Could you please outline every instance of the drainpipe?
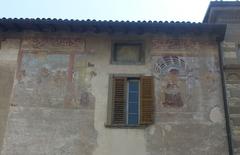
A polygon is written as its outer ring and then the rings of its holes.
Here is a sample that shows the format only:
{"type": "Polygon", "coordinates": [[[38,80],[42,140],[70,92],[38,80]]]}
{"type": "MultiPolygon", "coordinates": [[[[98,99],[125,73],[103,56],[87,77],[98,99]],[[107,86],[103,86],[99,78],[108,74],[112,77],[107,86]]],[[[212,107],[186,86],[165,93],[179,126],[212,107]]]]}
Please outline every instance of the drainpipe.
{"type": "Polygon", "coordinates": [[[223,40],[218,39],[216,40],[218,45],[219,60],[221,79],[223,98],[224,104],[225,119],[226,125],[226,130],[227,134],[228,144],[229,155],[233,155],[233,149],[232,140],[232,136],[230,124],[230,120],[228,107],[226,91],[225,81],[223,67],[223,58],[222,54],[221,41],[223,40]]]}

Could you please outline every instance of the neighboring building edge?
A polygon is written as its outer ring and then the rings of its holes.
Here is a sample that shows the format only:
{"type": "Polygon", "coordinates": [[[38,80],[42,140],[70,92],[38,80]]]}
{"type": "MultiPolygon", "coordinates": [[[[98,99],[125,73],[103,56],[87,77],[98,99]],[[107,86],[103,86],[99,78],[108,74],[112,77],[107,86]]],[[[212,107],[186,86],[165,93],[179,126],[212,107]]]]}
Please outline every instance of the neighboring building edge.
{"type": "Polygon", "coordinates": [[[221,51],[220,53],[222,56],[222,63],[224,75],[223,87],[226,89],[224,96],[227,103],[226,109],[227,127],[227,131],[229,135],[229,142],[230,154],[240,154],[240,100],[239,96],[240,92],[240,37],[240,29],[239,31],[240,23],[240,1],[214,1],[210,3],[203,21],[204,23],[219,24],[226,24],[226,29],[225,38],[220,47],[221,51]]]}

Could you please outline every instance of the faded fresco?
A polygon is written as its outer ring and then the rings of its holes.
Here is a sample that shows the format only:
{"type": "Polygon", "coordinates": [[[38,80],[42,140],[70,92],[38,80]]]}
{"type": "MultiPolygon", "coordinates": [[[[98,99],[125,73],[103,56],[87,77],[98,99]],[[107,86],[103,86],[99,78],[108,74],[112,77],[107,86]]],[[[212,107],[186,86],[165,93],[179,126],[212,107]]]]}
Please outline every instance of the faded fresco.
{"type": "Polygon", "coordinates": [[[161,99],[161,103],[165,106],[175,107],[179,107],[183,106],[183,100],[184,94],[182,93],[185,85],[185,80],[184,76],[186,71],[186,65],[184,60],[176,56],[166,56],[164,57],[156,58],[155,62],[153,66],[154,72],[157,79],[161,79],[161,95],[160,93],[161,99]]]}
{"type": "Polygon", "coordinates": [[[155,123],[145,131],[145,136],[148,155],[169,154],[197,154],[219,154],[225,154],[225,137],[216,135],[216,132],[223,132],[221,126],[225,126],[221,115],[216,117],[217,113],[222,113],[218,110],[215,114],[214,109],[220,109],[219,106],[222,106],[219,96],[221,95],[219,70],[218,57],[211,50],[210,46],[208,48],[201,44],[202,48],[209,51],[201,50],[198,42],[185,41],[183,40],[176,39],[172,40],[153,40],[153,50],[151,58],[151,69],[155,79],[155,123]],[[191,131],[198,131],[198,135],[194,132],[191,131]],[[197,52],[193,51],[195,48],[197,52]],[[172,44],[171,48],[168,47],[172,44]]]}
{"type": "Polygon", "coordinates": [[[160,90],[159,95],[161,104],[165,107],[181,107],[184,105],[184,101],[186,97],[186,73],[187,67],[184,59],[176,56],[167,56],[163,57],[155,57],[153,58],[155,63],[153,65],[153,69],[155,76],[160,82],[160,90]]]}
{"type": "Polygon", "coordinates": [[[61,37],[30,37],[26,38],[25,38],[22,43],[22,48],[26,50],[47,50],[62,51],[64,50],[68,52],[71,51],[79,51],[83,52],[85,49],[85,40],[81,38],[77,38],[61,37]]]}
{"type": "Polygon", "coordinates": [[[15,86],[14,101],[14,105],[29,105],[33,106],[35,105],[39,106],[62,107],[67,107],[80,108],[81,105],[85,105],[85,108],[93,108],[94,102],[94,98],[89,91],[90,87],[89,80],[94,76],[94,72],[88,73],[88,62],[81,57],[87,57],[80,54],[79,55],[71,54],[49,54],[46,52],[36,52],[38,53],[24,52],[21,63],[21,67],[17,75],[17,83],[15,86]],[[89,76],[86,74],[90,74],[89,76]]]}
{"type": "Polygon", "coordinates": [[[180,107],[184,106],[184,102],[192,98],[194,94],[194,90],[202,84],[207,90],[206,94],[209,95],[214,92],[217,86],[217,76],[219,72],[215,65],[215,60],[210,57],[206,58],[189,57],[177,56],[155,56],[152,58],[153,62],[153,72],[157,80],[159,80],[161,89],[159,95],[161,99],[160,100],[161,104],[166,107],[180,107]],[[206,67],[206,70],[201,70],[199,64],[197,64],[203,62],[202,65],[206,67]]]}
{"type": "Polygon", "coordinates": [[[82,155],[91,155],[96,145],[97,132],[94,128],[94,120],[95,98],[91,92],[91,81],[96,75],[93,69],[95,65],[88,61],[88,55],[81,52],[67,52],[51,51],[55,45],[47,45],[44,47],[51,47],[51,50],[24,50],[20,53],[18,70],[16,74],[16,78],[13,90],[13,95],[11,105],[12,109],[9,114],[8,126],[6,131],[2,153],[2,155],[12,155],[16,153],[29,155],[33,154],[37,155],[48,154],[69,154],[78,155],[80,151],[82,155]]]}
{"type": "Polygon", "coordinates": [[[68,67],[69,55],[59,54],[47,54],[46,52],[30,53],[27,52],[23,54],[21,68],[17,76],[18,81],[15,87],[14,99],[14,103],[16,106],[25,104],[27,106],[40,106],[63,107],[64,103],[64,99],[66,95],[67,89],[67,73],[68,67]]]}
{"type": "Polygon", "coordinates": [[[101,36],[88,38],[85,46],[73,38],[53,39],[48,38],[45,42],[41,39],[23,40],[23,49],[19,53],[17,70],[15,76],[9,114],[7,110],[7,124],[5,132],[0,134],[4,135],[3,147],[0,155],[32,155],[55,154],[84,155],[123,155],[127,154],[152,155],[165,154],[169,155],[186,154],[213,154],[226,155],[227,147],[225,124],[223,114],[223,109],[217,49],[210,46],[211,42],[206,44],[202,41],[192,43],[191,39],[196,37],[184,40],[176,37],[155,39],[154,49],[152,52],[149,38],[144,35],[140,36],[139,40],[146,39],[145,64],[137,65],[116,65],[110,64],[111,52],[111,38],[101,36]],[[137,74],[154,76],[155,98],[155,104],[154,123],[144,128],[107,128],[104,124],[107,120],[107,110],[109,87],[109,74],[137,74]],[[82,51],[86,45],[87,52],[82,51]]]}

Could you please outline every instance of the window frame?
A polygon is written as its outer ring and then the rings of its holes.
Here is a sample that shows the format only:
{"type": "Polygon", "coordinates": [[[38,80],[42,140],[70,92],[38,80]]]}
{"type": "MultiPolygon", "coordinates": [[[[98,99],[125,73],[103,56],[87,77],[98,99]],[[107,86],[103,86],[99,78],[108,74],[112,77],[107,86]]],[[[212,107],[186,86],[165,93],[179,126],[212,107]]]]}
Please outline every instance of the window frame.
{"type": "Polygon", "coordinates": [[[119,40],[121,41],[115,40],[117,41],[112,41],[111,46],[111,56],[110,63],[116,65],[141,65],[145,64],[145,46],[144,41],[126,40],[119,40]],[[131,46],[138,45],[140,46],[139,61],[135,62],[121,61],[117,61],[116,58],[117,53],[116,48],[117,45],[126,46],[133,45],[131,46]]]}
{"type": "MultiPolygon", "coordinates": [[[[107,109],[107,122],[105,123],[105,127],[108,128],[125,128],[142,129],[147,127],[151,124],[142,124],[140,123],[141,115],[141,94],[141,77],[145,77],[144,76],[143,74],[110,74],[109,77],[108,98],[107,109]],[[126,122],[128,121],[126,117],[125,121],[125,124],[114,124],[113,121],[113,117],[114,111],[113,106],[114,108],[113,97],[113,90],[114,92],[113,85],[113,78],[117,78],[119,77],[125,78],[129,79],[134,78],[139,80],[139,101],[138,108],[139,112],[138,117],[138,124],[130,125],[126,122]]],[[[154,117],[154,97],[152,102],[153,106],[153,119],[154,117]]],[[[125,109],[126,110],[124,115],[127,116],[127,107],[125,109]]],[[[129,104],[125,103],[126,105],[127,106],[129,104]]],[[[153,90],[154,92],[154,88],[153,86],[153,90]]],[[[126,97],[125,100],[127,100],[126,97]]],[[[154,121],[151,123],[152,124],[154,121]]],[[[125,93],[127,93],[126,91],[125,93]]]]}

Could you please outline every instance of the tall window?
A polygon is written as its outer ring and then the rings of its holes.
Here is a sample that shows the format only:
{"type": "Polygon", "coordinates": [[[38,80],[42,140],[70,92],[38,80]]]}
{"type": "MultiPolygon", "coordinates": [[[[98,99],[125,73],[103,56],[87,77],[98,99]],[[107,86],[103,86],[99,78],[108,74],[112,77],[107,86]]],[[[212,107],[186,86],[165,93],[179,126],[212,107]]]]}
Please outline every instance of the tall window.
{"type": "Polygon", "coordinates": [[[130,77],[127,81],[127,113],[127,124],[132,125],[137,125],[139,121],[139,100],[140,102],[139,95],[140,92],[139,87],[139,79],[131,79],[130,77]]]}
{"type": "Polygon", "coordinates": [[[108,112],[108,121],[107,125],[114,126],[136,126],[145,125],[153,123],[153,107],[154,95],[153,86],[154,88],[153,81],[153,77],[149,76],[129,77],[131,76],[116,76],[116,75],[111,78],[110,83],[111,86],[110,93],[108,112]]]}

